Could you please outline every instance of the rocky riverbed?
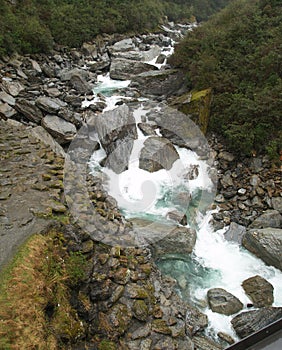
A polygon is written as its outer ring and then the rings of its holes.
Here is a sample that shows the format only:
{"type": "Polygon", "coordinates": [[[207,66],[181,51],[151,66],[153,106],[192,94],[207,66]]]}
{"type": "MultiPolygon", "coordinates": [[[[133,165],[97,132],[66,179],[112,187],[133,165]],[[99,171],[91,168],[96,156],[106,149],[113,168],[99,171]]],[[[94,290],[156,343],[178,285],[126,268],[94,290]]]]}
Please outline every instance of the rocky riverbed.
{"type": "MultiPolygon", "coordinates": [[[[65,152],[82,126],[99,131],[91,122],[101,119],[101,113],[106,106],[104,98],[93,94],[93,88],[99,74],[109,71],[111,78],[131,81],[129,88],[124,93],[124,101],[134,104],[139,97],[149,97],[156,101],[173,101],[184,93],[182,73],[166,65],[159,69],[154,65],[148,63],[158,56],[156,63],[162,64],[173,40],[177,40],[192,27],[169,24],[159,33],[125,38],[118,35],[100,37],[78,49],[69,50],[60,46],[51,55],[20,56],[6,57],[0,64],[1,83],[0,106],[1,127],[0,131],[1,163],[0,222],[1,264],[6,263],[20,243],[30,234],[44,230],[57,216],[61,218],[69,213],[64,195],[63,172],[65,152]]],[[[73,291],[73,304],[85,326],[85,332],[74,349],[86,348],[81,341],[95,347],[95,339],[107,339],[111,345],[118,344],[117,349],[221,349],[234,341],[226,334],[220,333],[217,343],[204,333],[208,323],[207,316],[182,300],[174,290],[175,280],[162,275],[154,263],[155,256],[164,254],[171,241],[166,242],[151,248],[131,248],[113,247],[101,244],[72,223],[62,227],[70,251],[80,251],[87,257],[89,270],[82,285],[73,291]]],[[[219,209],[213,216],[213,226],[217,229],[228,227],[224,237],[245,247],[266,263],[282,270],[281,248],[282,244],[282,221],[281,170],[273,167],[267,158],[259,156],[238,161],[214,136],[207,136],[214,154],[219,179],[215,204],[219,209]]],[[[252,280],[242,281],[244,289],[249,296],[255,309],[240,314],[243,304],[228,292],[215,287],[208,293],[207,300],[213,311],[234,316],[232,324],[239,338],[245,336],[281,317],[281,307],[273,307],[273,287],[259,276],[253,276],[252,280]],[[258,297],[256,290],[264,291],[258,297]]],[[[88,192],[95,209],[94,219],[95,229],[103,235],[107,232],[130,232],[132,224],[123,218],[114,199],[105,192],[99,180],[88,176],[88,192]]],[[[196,237],[193,231],[176,224],[174,234],[182,245],[188,245],[187,253],[192,252],[196,237]]],[[[154,135],[154,123],[147,123],[143,121],[142,129],[154,135]]],[[[86,151],[91,141],[88,136],[83,139],[86,151]]],[[[153,135],[152,143],[160,141],[153,135]]],[[[167,133],[166,137],[172,141],[172,136],[167,133]]],[[[103,147],[107,149],[108,143],[104,142],[103,147]]],[[[149,145],[148,152],[154,147],[149,145]]]]}

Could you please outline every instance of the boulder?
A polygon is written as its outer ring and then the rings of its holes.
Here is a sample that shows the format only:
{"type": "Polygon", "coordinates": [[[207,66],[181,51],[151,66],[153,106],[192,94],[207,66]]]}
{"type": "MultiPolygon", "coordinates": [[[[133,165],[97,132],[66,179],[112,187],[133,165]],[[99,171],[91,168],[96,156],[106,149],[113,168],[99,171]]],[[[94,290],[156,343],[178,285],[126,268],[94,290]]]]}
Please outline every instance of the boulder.
{"type": "Polygon", "coordinates": [[[239,299],[230,293],[225,290],[221,288],[215,288],[208,290],[207,296],[208,300],[208,303],[212,311],[215,312],[226,315],[231,315],[240,311],[243,307],[243,305],[239,299]]]}
{"type": "Polygon", "coordinates": [[[182,225],[186,226],[187,224],[187,218],[186,214],[183,213],[177,210],[173,210],[173,211],[168,212],[167,216],[168,218],[181,224],[182,225]]]}
{"type": "Polygon", "coordinates": [[[242,243],[242,238],[243,236],[246,232],[246,227],[242,225],[240,225],[234,222],[231,222],[229,228],[224,234],[224,236],[226,240],[235,242],[241,245],[242,243]]]}
{"type": "Polygon", "coordinates": [[[81,94],[93,93],[93,86],[86,81],[82,76],[78,74],[73,74],[70,80],[70,82],[71,86],[78,92],[81,94]]]}
{"type": "Polygon", "coordinates": [[[55,115],[46,115],[42,120],[42,126],[54,137],[57,142],[61,145],[67,144],[73,140],[76,134],[76,129],[74,125],[55,115]]]}
{"type": "Polygon", "coordinates": [[[112,61],[110,68],[110,76],[112,79],[123,80],[131,79],[132,76],[135,76],[143,72],[157,70],[158,68],[154,66],[147,63],[131,60],[120,58],[114,58],[112,61]]]}
{"type": "Polygon", "coordinates": [[[250,228],[258,228],[260,229],[270,227],[277,228],[281,228],[282,226],[282,215],[276,210],[267,210],[250,224],[249,227],[250,228]]]}
{"type": "Polygon", "coordinates": [[[193,337],[193,342],[196,349],[205,350],[222,350],[223,348],[223,346],[213,340],[208,337],[201,335],[197,335],[193,337]]]}
{"type": "Polygon", "coordinates": [[[137,86],[142,95],[147,96],[170,96],[174,94],[181,89],[184,83],[184,78],[183,74],[180,74],[178,70],[170,69],[164,70],[152,70],[145,72],[139,74],[131,77],[132,82],[131,82],[130,86],[135,87],[137,86]]]}
{"type": "Polygon", "coordinates": [[[242,241],[243,246],[258,257],[262,259],[266,264],[274,266],[282,271],[282,257],[281,253],[282,249],[282,229],[274,228],[266,228],[262,229],[256,229],[248,230],[244,235],[242,241]]]}
{"type": "Polygon", "coordinates": [[[132,113],[126,105],[124,104],[113,110],[104,112],[104,113],[97,115],[95,122],[96,127],[99,139],[107,155],[107,158],[104,164],[117,173],[120,173],[127,168],[129,159],[133,145],[134,140],[137,139],[137,131],[134,117],[132,113]]]}
{"type": "Polygon", "coordinates": [[[75,69],[67,70],[62,70],[59,75],[60,79],[63,81],[67,81],[71,80],[72,76],[80,76],[82,79],[87,80],[89,77],[89,72],[83,69],[77,68],[73,68],[75,69]]]}
{"type": "Polygon", "coordinates": [[[4,91],[1,91],[0,94],[0,100],[1,100],[5,103],[9,104],[10,106],[14,106],[16,102],[15,98],[9,94],[4,91]]]}
{"type": "Polygon", "coordinates": [[[35,103],[39,108],[48,113],[54,114],[58,113],[60,109],[67,106],[67,104],[59,99],[57,98],[52,98],[43,96],[38,98],[35,101],[35,103]]]}
{"type": "Polygon", "coordinates": [[[135,45],[132,39],[131,38],[127,38],[122,40],[121,40],[115,43],[113,46],[109,47],[109,51],[112,52],[124,52],[129,51],[135,48],[135,45]]]}
{"type": "Polygon", "coordinates": [[[272,305],[274,300],[273,293],[273,288],[272,284],[260,276],[256,275],[256,276],[251,277],[243,281],[242,286],[245,292],[251,300],[254,306],[259,308],[261,307],[270,306],[272,305]]]}
{"type": "Polygon", "coordinates": [[[261,329],[282,318],[282,307],[265,307],[260,309],[251,311],[243,312],[236,316],[231,320],[232,325],[236,333],[240,338],[244,338],[261,329]]]}
{"type": "Polygon", "coordinates": [[[185,324],[186,330],[186,334],[190,337],[194,336],[195,334],[204,330],[208,325],[208,317],[197,309],[195,307],[189,306],[189,307],[186,313],[185,324]]]}
{"type": "Polygon", "coordinates": [[[15,105],[15,109],[26,117],[26,118],[35,123],[40,123],[43,117],[43,115],[41,111],[35,104],[33,101],[31,101],[23,99],[18,99],[15,105]]]}
{"type": "Polygon", "coordinates": [[[179,157],[178,153],[172,143],[168,140],[164,138],[156,136],[152,136],[145,140],[143,148],[141,149],[139,161],[139,168],[145,170],[149,172],[154,172],[159,170],[164,169],[168,170],[172,168],[173,164],[179,157]]]}
{"type": "Polygon", "coordinates": [[[84,42],[81,48],[82,53],[86,56],[90,56],[95,59],[99,58],[98,57],[98,50],[96,44],[90,43],[88,43],[84,42]]]}
{"type": "Polygon", "coordinates": [[[8,104],[6,103],[0,103],[0,116],[2,116],[4,120],[5,119],[10,118],[14,116],[16,113],[17,115],[17,111],[12,107],[8,104]]]}
{"type": "Polygon", "coordinates": [[[156,130],[155,132],[156,127],[155,125],[151,125],[147,123],[138,123],[138,127],[142,132],[145,136],[152,136],[156,135],[156,130]]]}

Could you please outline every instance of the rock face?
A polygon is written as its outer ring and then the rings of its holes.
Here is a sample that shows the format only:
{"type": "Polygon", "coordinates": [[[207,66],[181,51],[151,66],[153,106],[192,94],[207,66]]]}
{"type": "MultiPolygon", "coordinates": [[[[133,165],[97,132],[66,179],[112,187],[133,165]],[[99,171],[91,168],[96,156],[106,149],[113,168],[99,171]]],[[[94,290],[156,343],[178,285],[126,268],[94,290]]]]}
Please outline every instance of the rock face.
{"type": "Polygon", "coordinates": [[[76,134],[76,129],[74,125],[55,115],[48,115],[42,119],[42,126],[56,139],[59,144],[63,145],[68,143],[72,141],[76,134]]]}
{"type": "Polygon", "coordinates": [[[249,225],[249,228],[256,228],[260,229],[270,227],[277,228],[281,228],[282,226],[282,215],[276,210],[267,210],[267,211],[253,221],[251,225],[249,225]]]}
{"type": "Polygon", "coordinates": [[[154,136],[149,138],[144,142],[144,146],[141,150],[139,162],[139,168],[145,170],[149,172],[154,172],[159,170],[164,169],[168,170],[172,168],[173,164],[179,157],[179,156],[175,148],[170,141],[164,138],[154,136]]]}
{"type": "Polygon", "coordinates": [[[102,115],[98,115],[95,122],[98,135],[100,141],[107,154],[107,158],[104,164],[117,173],[120,173],[127,168],[130,155],[133,145],[134,140],[137,139],[137,131],[134,117],[129,109],[126,105],[122,105],[111,111],[107,111],[102,115]]]}
{"type": "Polygon", "coordinates": [[[258,310],[243,312],[233,318],[231,322],[234,329],[236,333],[240,338],[244,338],[274,322],[282,317],[282,307],[266,307],[258,310]]]}
{"type": "Polygon", "coordinates": [[[273,293],[273,286],[266,280],[260,276],[257,275],[255,276],[247,279],[243,281],[242,286],[245,292],[249,297],[252,301],[254,306],[257,307],[263,307],[270,306],[272,305],[274,300],[273,293]]]}
{"type": "Polygon", "coordinates": [[[240,300],[230,293],[225,290],[221,288],[213,288],[208,291],[207,296],[209,305],[212,311],[222,314],[227,315],[231,315],[238,312],[243,308],[243,304],[240,301],[240,300]]]}
{"type": "Polygon", "coordinates": [[[242,243],[244,247],[257,256],[263,260],[266,264],[271,265],[281,270],[282,270],[282,257],[281,253],[282,249],[282,229],[274,228],[266,228],[264,229],[254,229],[247,231],[243,238],[242,243]]]}
{"type": "Polygon", "coordinates": [[[135,76],[143,72],[152,71],[157,70],[158,68],[154,66],[147,63],[137,61],[133,60],[124,59],[120,58],[115,58],[117,59],[113,59],[110,68],[110,76],[112,79],[125,80],[129,79],[133,76],[135,76]]]}

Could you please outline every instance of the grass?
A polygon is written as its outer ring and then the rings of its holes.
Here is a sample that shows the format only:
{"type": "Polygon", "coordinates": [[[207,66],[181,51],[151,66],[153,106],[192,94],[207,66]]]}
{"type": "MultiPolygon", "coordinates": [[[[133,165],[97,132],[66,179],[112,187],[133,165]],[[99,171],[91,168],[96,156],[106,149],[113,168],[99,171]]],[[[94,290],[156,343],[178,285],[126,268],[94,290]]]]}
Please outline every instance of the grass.
{"type": "Polygon", "coordinates": [[[66,344],[76,341],[84,332],[83,325],[79,320],[75,311],[69,304],[69,285],[74,273],[76,284],[82,276],[81,272],[84,262],[81,256],[77,257],[68,255],[64,248],[62,234],[55,232],[50,232],[46,235],[35,235],[29,238],[21,248],[11,264],[0,274],[0,349],[7,350],[37,349],[41,350],[64,349],[66,344]],[[66,262],[70,262],[70,266],[66,262]]]}

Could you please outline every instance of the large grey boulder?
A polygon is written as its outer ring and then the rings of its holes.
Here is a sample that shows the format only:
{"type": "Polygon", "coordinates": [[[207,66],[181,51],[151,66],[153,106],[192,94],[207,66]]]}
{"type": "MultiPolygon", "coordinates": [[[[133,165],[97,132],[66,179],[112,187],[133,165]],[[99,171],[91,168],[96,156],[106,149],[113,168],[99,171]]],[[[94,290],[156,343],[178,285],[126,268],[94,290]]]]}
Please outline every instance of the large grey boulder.
{"type": "Polygon", "coordinates": [[[256,332],[272,323],[282,318],[282,307],[266,307],[261,309],[243,312],[233,318],[231,322],[234,329],[237,335],[241,338],[247,337],[253,333],[256,332]]]}
{"type": "Polygon", "coordinates": [[[250,228],[268,228],[266,227],[281,228],[282,226],[282,215],[276,210],[267,210],[250,224],[249,227],[250,228]]]}
{"type": "Polygon", "coordinates": [[[260,276],[256,275],[256,276],[251,277],[243,281],[242,286],[245,292],[249,297],[253,303],[254,307],[261,307],[270,306],[272,305],[274,300],[273,293],[273,288],[272,284],[260,276]]]}
{"type": "Polygon", "coordinates": [[[127,38],[122,40],[121,40],[117,42],[113,45],[109,47],[109,51],[112,52],[124,52],[129,51],[135,48],[135,45],[132,39],[131,38],[127,38]]]}
{"type": "Polygon", "coordinates": [[[55,114],[62,108],[67,106],[67,104],[59,99],[57,98],[53,98],[42,96],[35,100],[35,103],[39,108],[48,113],[55,114]]]}
{"type": "Polygon", "coordinates": [[[243,246],[258,257],[262,259],[266,264],[274,266],[282,271],[282,253],[281,255],[282,247],[282,229],[274,228],[266,228],[262,229],[254,229],[247,231],[243,238],[242,242],[243,246]]]}
{"type": "Polygon", "coordinates": [[[99,139],[107,155],[107,159],[105,160],[104,165],[110,168],[117,173],[120,173],[127,168],[129,159],[133,145],[134,140],[137,139],[137,130],[134,117],[128,106],[124,104],[113,110],[105,112],[96,116],[95,124],[99,139]]]}
{"type": "Polygon", "coordinates": [[[122,52],[114,52],[110,55],[114,58],[120,58],[138,61],[151,61],[161,53],[161,49],[159,46],[155,45],[153,45],[149,50],[145,51],[136,50],[132,51],[122,52]]]}
{"type": "Polygon", "coordinates": [[[126,80],[131,79],[131,77],[135,76],[143,72],[157,70],[158,68],[150,64],[133,60],[131,60],[120,58],[114,58],[112,61],[110,68],[110,77],[113,79],[122,80],[126,80]]]}
{"type": "Polygon", "coordinates": [[[89,77],[89,72],[83,69],[77,68],[73,68],[75,69],[68,70],[66,69],[60,72],[59,76],[62,81],[67,81],[71,80],[72,77],[75,76],[79,75],[82,79],[87,80],[89,77]]]}
{"type": "Polygon", "coordinates": [[[152,136],[145,140],[143,148],[141,149],[139,161],[139,168],[145,170],[149,172],[153,172],[157,171],[161,169],[165,169],[167,170],[171,169],[174,163],[179,157],[178,153],[172,143],[168,140],[164,138],[156,136],[152,136]]]}
{"type": "Polygon", "coordinates": [[[46,115],[42,120],[42,126],[54,137],[57,142],[61,145],[67,144],[73,140],[76,134],[76,129],[74,125],[55,115],[46,115]]]}
{"type": "Polygon", "coordinates": [[[26,118],[35,123],[40,123],[43,117],[43,114],[41,110],[37,107],[33,101],[31,101],[24,99],[18,99],[17,102],[16,100],[15,109],[26,117],[26,118]]]}
{"type": "Polygon", "coordinates": [[[6,103],[0,103],[0,118],[3,117],[3,119],[11,118],[12,117],[16,114],[17,114],[17,111],[12,107],[10,105],[6,103]]]}
{"type": "Polygon", "coordinates": [[[233,295],[222,288],[215,288],[208,290],[207,294],[208,302],[208,303],[212,311],[215,312],[226,315],[231,315],[236,313],[240,311],[243,307],[243,305],[239,299],[233,295]]]}
{"type": "Polygon", "coordinates": [[[157,70],[143,71],[143,73],[139,72],[140,74],[131,77],[132,81],[130,85],[138,88],[142,95],[147,96],[170,96],[176,93],[180,89],[182,88],[184,81],[184,76],[179,73],[179,71],[171,69],[167,69],[165,70],[157,70]]]}
{"type": "Polygon", "coordinates": [[[73,74],[70,80],[70,82],[71,86],[78,92],[82,94],[92,93],[93,91],[93,86],[86,81],[82,76],[78,74],[73,74]]]}

